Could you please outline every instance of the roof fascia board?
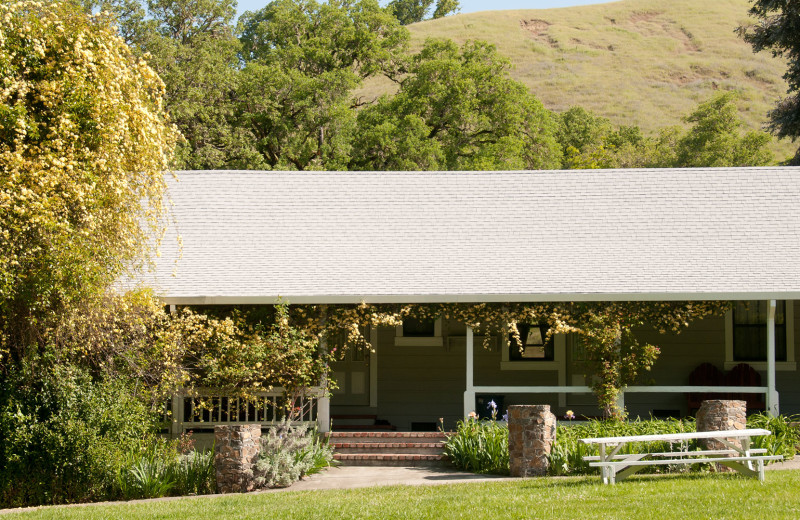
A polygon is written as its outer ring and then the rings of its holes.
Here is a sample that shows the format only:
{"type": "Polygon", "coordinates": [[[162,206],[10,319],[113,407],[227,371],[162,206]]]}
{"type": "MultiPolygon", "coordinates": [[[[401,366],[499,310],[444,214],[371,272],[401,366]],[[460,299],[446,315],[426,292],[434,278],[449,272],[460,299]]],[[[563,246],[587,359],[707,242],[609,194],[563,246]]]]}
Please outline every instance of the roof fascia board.
{"type": "Polygon", "coordinates": [[[781,291],[779,292],[688,292],[676,293],[668,292],[634,293],[508,294],[466,294],[452,295],[442,294],[420,295],[315,295],[255,296],[173,296],[161,298],[164,303],[170,305],[272,305],[282,301],[292,304],[357,304],[362,303],[379,304],[438,303],[479,303],[528,302],[580,302],[603,301],[691,301],[768,300],[772,299],[789,300],[800,299],[800,291],[781,291]]]}

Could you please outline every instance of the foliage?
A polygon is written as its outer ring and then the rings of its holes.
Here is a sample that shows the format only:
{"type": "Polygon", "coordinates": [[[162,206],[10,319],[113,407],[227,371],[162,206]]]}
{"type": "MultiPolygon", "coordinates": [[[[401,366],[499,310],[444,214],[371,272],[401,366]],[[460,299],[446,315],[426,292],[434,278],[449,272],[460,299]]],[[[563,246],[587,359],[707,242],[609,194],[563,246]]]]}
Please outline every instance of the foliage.
{"type": "Polygon", "coordinates": [[[747,428],[763,428],[771,431],[773,435],[753,437],[751,445],[754,449],[763,448],[768,450],[766,455],[783,455],[785,459],[793,459],[800,444],[800,431],[797,426],[792,424],[797,422],[800,417],[780,415],[773,418],[764,412],[747,416],[747,428]]]}
{"type": "Polygon", "coordinates": [[[8,363],[19,362],[65,311],[88,298],[96,297],[129,266],[139,261],[163,211],[161,192],[175,136],[162,107],[163,85],[151,68],[133,56],[103,15],[88,17],[70,3],[41,3],[25,1],[0,5],[0,16],[4,16],[0,54],[0,170],[4,171],[0,181],[0,275],[0,370],[7,370],[8,363]]]}
{"type": "Polygon", "coordinates": [[[170,496],[181,496],[213,493],[215,489],[215,476],[214,457],[212,449],[204,452],[193,450],[185,454],[177,453],[174,443],[160,441],[151,443],[142,450],[134,451],[128,454],[125,461],[117,470],[115,482],[117,494],[126,500],[170,496]]]}
{"type": "MultiPolygon", "coordinates": [[[[434,4],[434,0],[392,0],[387,7],[403,26],[423,21],[430,11],[434,4]]],[[[432,18],[437,19],[459,11],[460,7],[458,0],[436,0],[436,3],[432,18]]]]}
{"type": "MultiPolygon", "coordinates": [[[[599,469],[590,467],[583,457],[598,455],[598,446],[582,443],[579,439],[598,437],[643,435],[692,432],[697,430],[693,419],[640,420],[638,417],[635,421],[592,421],[576,423],[560,421],[557,427],[556,438],[551,451],[549,473],[553,475],[577,475],[597,473],[599,469]]],[[[624,454],[649,452],[656,453],[684,450],[693,451],[698,449],[697,440],[691,440],[684,446],[662,441],[652,442],[634,442],[625,444],[619,453],[624,454]]],[[[680,465],[674,468],[668,466],[652,468],[652,471],[687,471],[689,466],[680,465]]]]}
{"type": "Polygon", "coordinates": [[[445,447],[445,453],[450,461],[460,470],[478,473],[487,473],[505,475],[509,473],[508,427],[506,423],[488,419],[480,420],[475,417],[468,417],[457,423],[456,431],[449,435],[445,447]]]}
{"type": "Polygon", "coordinates": [[[418,54],[414,56],[408,75],[400,81],[400,89],[394,97],[385,97],[360,112],[351,169],[445,169],[449,170],[542,169],[559,167],[558,146],[554,138],[554,126],[549,113],[526,88],[508,77],[509,63],[498,54],[494,46],[481,42],[468,42],[460,48],[451,41],[429,40],[418,54]]]}
{"type": "Polygon", "coordinates": [[[771,153],[766,147],[770,141],[769,135],[762,132],[752,131],[740,136],[739,130],[743,123],[739,117],[735,101],[736,97],[734,93],[729,92],[715,96],[708,101],[700,104],[694,112],[685,118],[686,122],[692,124],[688,132],[677,141],[675,167],[716,167],[739,166],[761,166],[769,164],[773,158],[771,153]]]}
{"type": "Polygon", "coordinates": [[[321,469],[330,465],[333,456],[331,446],[315,431],[309,431],[306,426],[293,426],[290,420],[285,419],[269,429],[261,439],[261,451],[254,472],[255,484],[260,487],[287,487],[304,476],[317,472],[321,469]]]}
{"type": "Polygon", "coordinates": [[[548,324],[548,334],[563,333],[575,333],[583,340],[588,361],[586,374],[607,414],[611,416],[622,417],[625,411],[616,409],[616,395],[622,386],[630,384],[651,367],[660,351],[654,346],[637,344],[632,329],[648,324],[662,334],[668,331],[678,333],[695,320],[724,313],[729,307],[729,302],[581,302],[519,303],[441,304],[375,305],[298,306],[293,308],[297,325],[312,334],[334,335],[339,331],[348,331],[347,344],[369,346],[358,327],[402,324],[403,318],[456,320],[480,331],[485,338],[484,348],[490,348],[493,335],[502,337],[511,334],[521,343],[517,323],[548,324]]]}
{"type": "MultiPolygon", "coordinates": [[[[781,100],[769,114],[771,130],[780,138],[789,137],[794,141],[800,136],[800,32],[797,27],[800,16],[800,2],[796,0],[754,0],[749,12],[760,21],[752,27],[740,27],[739,31],[745,41],[751,44],[755,53],[769,48],[773,55],[787,58],[787,70],[783,77],[788,83],[788,97],[781,100]]],[[[800,165],[800,149],[791,163],[800,165]]]]}
{"type": "Polygon", "coordinates": [[[237,93],[240,123],[252,136],[254,145],[270,169],[341,169],[346,167],[350,151],[350,141],[355,123],[355,105],[351,92],[365,78],[378,74],[396,75],[403,61],[408,35],[395,18],[372,0],[347,1],[325,4],[314,1],[276,0],[255,13],[245,13],[240,21],[243,60],[245,64],[237,93]]]}
{"type": "Polygon", "coordinates": [[[47,503],[62,503],[104,499],[112,492],[116,470],[127,452],[154,441],[153,416],[148,407],[133,397],[129,387],[121,381],[108,378],[97,381],[85,370],[68,366],[43,367],[41,363],[29,361],[0,381],[0,507],[8,507],[47,503]]]}

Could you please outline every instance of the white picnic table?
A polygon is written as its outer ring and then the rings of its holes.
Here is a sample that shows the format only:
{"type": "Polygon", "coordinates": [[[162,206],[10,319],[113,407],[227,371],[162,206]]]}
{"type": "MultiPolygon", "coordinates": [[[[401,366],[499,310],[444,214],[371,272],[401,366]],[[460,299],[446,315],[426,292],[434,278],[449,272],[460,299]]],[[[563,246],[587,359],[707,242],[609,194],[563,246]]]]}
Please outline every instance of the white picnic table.
{"type": "Polygon", "coordinates": [[[731,468],[744,475],[764,480],[764,461],[783,459],[782,455],[764,455],[766,449],[751,449],[751,437],[771,435],[771,431],[764,429],[729,430],[611,437],[588,438],[581,439],[585,444],[599,444],[599,456],[588,456],[583,458],[593,467],[600,467],[604,484],[614,484],[650,465],[690,464],[711,462],[721,464],[731,468]],[[629,442],[651,442],[662,441],[672,443],[681,443],[682,451],[654,453],[619,454],[620,450],[629,442]],[[714,439],[728,449],[687,451],[688,441],[696,439],[714,439]]]}

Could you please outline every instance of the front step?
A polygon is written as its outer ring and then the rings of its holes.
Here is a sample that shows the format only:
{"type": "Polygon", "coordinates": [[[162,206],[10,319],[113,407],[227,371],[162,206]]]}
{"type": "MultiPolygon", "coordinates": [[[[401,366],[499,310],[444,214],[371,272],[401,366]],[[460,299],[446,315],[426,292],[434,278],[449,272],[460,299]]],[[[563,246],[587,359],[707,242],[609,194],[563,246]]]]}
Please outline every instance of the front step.
{"type": "Polygon", "coordinates": [[[397,428],[386,421],[379,421],[376,415],[366,414],[331,414],[332,426],[333,431],[373,431],[380,430],[393,431],[397,428]]]}
{"type": "Polygon", "coordinates": [[[329,440],[334,449],[334,458],[343,465],[354,466],[405,466],[444,467],[448,465],[447,459],[444,455],[444,447],[447,436],[439,432],[373,432],[329,432],[329,440]]]}

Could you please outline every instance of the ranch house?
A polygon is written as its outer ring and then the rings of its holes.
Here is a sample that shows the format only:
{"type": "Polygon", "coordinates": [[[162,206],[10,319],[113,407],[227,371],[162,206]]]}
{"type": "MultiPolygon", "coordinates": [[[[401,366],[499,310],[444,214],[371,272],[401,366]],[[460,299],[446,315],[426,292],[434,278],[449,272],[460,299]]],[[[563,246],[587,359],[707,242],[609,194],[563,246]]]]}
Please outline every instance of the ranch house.
{"type": "MultiPolygon", "coordinates": [[[[636,335],[661,347],[662,355],[640,385],[627,387],[622,398],[630,416],[684,416],[706,395],[746,397],[750,408],[786,413],[800,413],[800,379],[797,368],[800,280],[800,168],[756,168],[486,172],[300,172],[182,171],[167,177],[173,216],[154,270],[143,278],[168,305],[271,305],[282,299],[292,304],[479,302],[677,301],[719,300],[735,302],[727,315],[697,320],[679,334],[662,334],[644,326],[636,335]]],[[[556,334],[548,341],[545,328],[533,323],[521,328],[524,348],[511,347],[507,335],[488,339],[458,321],[407,321],[401,326],[365,330],[372,349],[354,349],[330,371],[340,387],[328,397],[312,394],[313,416],[322,429],[343,427],[426,431],[437,427],[441,418],[448,429],[472,410],[485,416],[490,399],[503,410],[511,404],[550,404],[557,416],[571,409],[578,415],[597,416],[600,412],[581,372],[582,350],[573,336],[556,334]]],[[[201,422],[270,421],[261,414],[193,416],[189,401],[175,398],[173,408],[183,421],[173,428],[199,427],[201,422]]]]}

